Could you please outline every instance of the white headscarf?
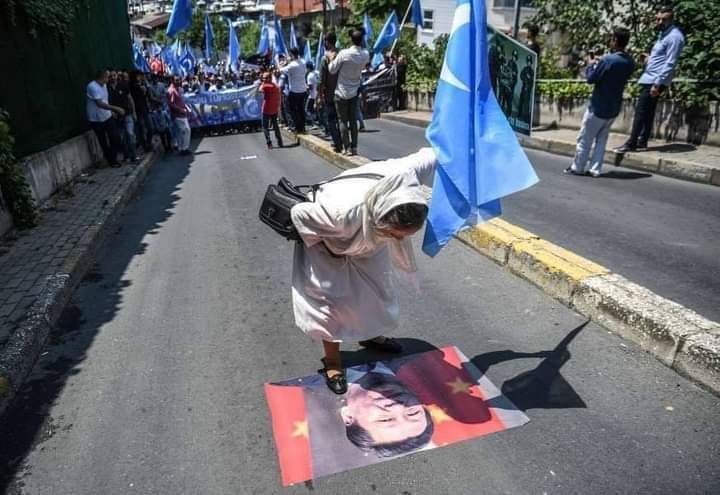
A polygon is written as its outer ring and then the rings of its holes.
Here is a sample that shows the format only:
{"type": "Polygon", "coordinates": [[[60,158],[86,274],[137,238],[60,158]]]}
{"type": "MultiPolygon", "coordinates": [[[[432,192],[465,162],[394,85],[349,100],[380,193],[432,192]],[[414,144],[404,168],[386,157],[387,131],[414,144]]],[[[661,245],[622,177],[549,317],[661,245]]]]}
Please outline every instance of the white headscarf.
{"type": "Polygon", "coordinates": [[[398,206],[411,203],[428,205],[428,198],[423,190],[416,173],[411,170],[383,178],[368,191],[363,202],[352,210],[348,215],[346,220],[351,224],[358,223],[362,226],[352,237],[345,239],[333,239],[325,241],[332,252],[338,255],[353,256],[362,256],[376,251],[377,247],[383,244],[389,244],[391,260],[395,268],[404,272],[412,273],[417,271],[417,267],[410,237],[400,240],[378,235],[377,227],[382,217],[398,206]]]}

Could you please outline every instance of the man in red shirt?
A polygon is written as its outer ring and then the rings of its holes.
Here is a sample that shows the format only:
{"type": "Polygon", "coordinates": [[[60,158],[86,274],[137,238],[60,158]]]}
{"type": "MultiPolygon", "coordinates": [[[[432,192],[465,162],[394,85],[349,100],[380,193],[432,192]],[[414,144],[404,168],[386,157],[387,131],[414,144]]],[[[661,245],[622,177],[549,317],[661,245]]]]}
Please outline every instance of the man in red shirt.
{"type": "Polygon", "coordinates": [[[188,122],[189,113],[187,105],[181,93],[181,80],[177,77],[173,77],[172,82],[168,91],[168,102],[169,108],[177,129],[177,141],[178,149],[181,155],[187,155],[191,154],[190,145],[191,130],[188,122]]]}
{"type": "Polygon", "coordinates": [[[277,141],[278,147],[283,148],[282,138],[278,123],[278,116],[280,109],[281,96],[279,87],[273,82],[270,72],[265,72],[262,77],[262,83],[259,90],[263,94],[262,115],[262,125],[268,149],[272,149],[272,142],[270,136],[270,126],[272,125],[277,141]]]}

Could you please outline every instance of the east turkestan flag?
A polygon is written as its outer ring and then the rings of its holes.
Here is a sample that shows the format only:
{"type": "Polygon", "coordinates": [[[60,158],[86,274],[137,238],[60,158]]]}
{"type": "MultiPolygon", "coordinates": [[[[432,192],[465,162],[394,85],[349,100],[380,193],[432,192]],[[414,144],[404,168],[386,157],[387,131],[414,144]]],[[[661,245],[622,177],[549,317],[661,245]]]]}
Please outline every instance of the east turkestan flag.
{"type": "Polygon", "coordinates": [[[432,121],[425,134],[435,152],[438,160],[423,247],[425,253],[433,257],[459,231],[500,215],[500,198],[522,190],[536,183],[538,178],[494,96],[489,78],[485,1],[481,0],[458,0],[436,94],[432,121]]]}

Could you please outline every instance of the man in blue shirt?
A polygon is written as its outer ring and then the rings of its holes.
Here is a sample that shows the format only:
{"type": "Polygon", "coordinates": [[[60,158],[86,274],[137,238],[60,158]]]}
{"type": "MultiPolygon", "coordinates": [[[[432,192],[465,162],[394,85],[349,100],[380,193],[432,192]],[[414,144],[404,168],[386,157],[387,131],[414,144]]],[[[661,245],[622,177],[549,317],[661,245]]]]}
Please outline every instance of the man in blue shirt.
{"type": "Polygon", "coordinates": [[[595,85],[588,107],[584,115],[581,129],[577,139],[576,152],[573,162],[564,172],[568,174],[585,175],[585,170],[594,141],[594,148],[590,162],[590,167],[587,173],[593,177],[600,177],[605,150],[611,126],[615,118],[620,112],[624,88],[635,67],[634,63],[629,55],[625,51],[630,35],[629,30],[622,28],[614,28],[610,43],[611,53],[601,59],[589,58],[586,72],[587,82],[595,85]]]}
{"type": "Polygon", "coordinates": [[[677,26],[673,25],[673,7],[661,7],[656,16],[656,30],[661,31],[646,63],[645,69],[638,82],[642,88],[636,106],[632,129],[629,138],[624,145],[615,150],[621,154],[628,151],[646,150],[649,137],[652,130],[656,107],[659,97],[670,84],[672,80],[674,70],[685,43],[684,36],[677,26]]]}

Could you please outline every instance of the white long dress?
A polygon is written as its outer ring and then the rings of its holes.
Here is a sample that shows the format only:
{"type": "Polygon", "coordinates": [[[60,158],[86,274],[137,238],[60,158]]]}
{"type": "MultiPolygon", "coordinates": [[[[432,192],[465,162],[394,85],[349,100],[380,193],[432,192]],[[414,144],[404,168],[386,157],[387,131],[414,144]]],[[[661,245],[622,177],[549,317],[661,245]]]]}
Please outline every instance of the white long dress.
{"type": "Polygon", "coordinates": [[[292,297],[296,325],[305,333],[315,339],[338,342],[363,340],[386,334],[398,326],[399,311],[394,284],[393,268],[408,272],[416,271],[410,240],[400,241],[376,235],[374,227],[376,221],[396,205],[407,203],[427,204],[427,195],[420,186],[432,184],[436,161],[435,155],[431,148],[423,148],[418,152],[403,158],[371,163],[342,173],[340,177],[362,173],[375,173],[383,175],[384,179],[351,178],[326,184],[319,189],[315,201],[297,205],[292,210],[292,220],[303,240],[295,247],[292,287],[292,297]]]}

